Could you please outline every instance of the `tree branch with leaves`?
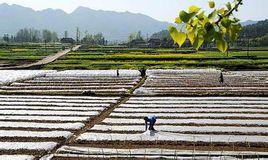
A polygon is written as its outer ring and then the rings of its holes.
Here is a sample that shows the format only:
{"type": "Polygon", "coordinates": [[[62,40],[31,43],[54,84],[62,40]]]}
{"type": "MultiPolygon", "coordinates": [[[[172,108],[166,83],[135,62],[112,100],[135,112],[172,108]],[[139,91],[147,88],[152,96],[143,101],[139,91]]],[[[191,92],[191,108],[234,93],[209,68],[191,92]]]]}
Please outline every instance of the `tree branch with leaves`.
{"type": "Polygon", "coordinates": [[[239,7],[243,4],[243,0],[234,0],[234,3],[229,2],[223,7],[215,9],[215,1],[209,1],[208,4],[212,11],[208,14],[203,10],[201,8],[194,5],[189,8],[188,12],[183,10],[179,13],[179,17],[175,18],[175,23],[180,25],[184,24],[185,28],[181,28],[179,31],[175,26],[170,26],[169,29],[171,36],[176,43],[181,47],[188,38],[194,48],[197,50],[201,47],[204,42],[212,43],[216,43],[217,48],[222,52],[226,52],[228,49],[228,44],[229,40],[233,45],[238,38],[242,27],[240,23],[240,20],[235,17],[234,12],[237,12],[239,7]]]}

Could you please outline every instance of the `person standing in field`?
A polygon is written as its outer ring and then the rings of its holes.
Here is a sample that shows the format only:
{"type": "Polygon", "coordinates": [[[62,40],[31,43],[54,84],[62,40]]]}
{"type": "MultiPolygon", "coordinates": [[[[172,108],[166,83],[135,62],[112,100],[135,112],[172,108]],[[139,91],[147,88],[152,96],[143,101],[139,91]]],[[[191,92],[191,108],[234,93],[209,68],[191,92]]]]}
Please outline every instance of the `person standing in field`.
{"type": "Polygon", "coordinates": [[[145,124],[145,131],[147,131],[148,127],[148,122],[149,124],[149,130],[151,131],[155,131],[154,126],[154,125],[156,122],[156,117],[152,115],[153,116],[145,117],[144,116],[145,124]]]}
{"type": "Polygon", "coordinates": [[[222,71],[220,74],[219,81],[220,83],[224,83],[224,79],[222,71]]]}

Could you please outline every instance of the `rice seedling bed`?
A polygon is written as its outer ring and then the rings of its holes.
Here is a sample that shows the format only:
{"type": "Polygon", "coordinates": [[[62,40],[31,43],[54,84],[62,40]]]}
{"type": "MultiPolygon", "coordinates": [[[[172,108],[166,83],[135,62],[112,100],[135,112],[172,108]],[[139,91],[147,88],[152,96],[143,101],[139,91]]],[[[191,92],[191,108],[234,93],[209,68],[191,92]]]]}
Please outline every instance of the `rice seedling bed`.
{"type": "Polygon", "coordinates": [[[44,76],[48,73],[53,72],[55,71],[48,71],[50,70],[45,71],[39,70],[0,70],[0,85],[2,85],[10,83],[17,81],[20,81],[33,78],[40,76],[44,76]]]}
{"type": "Polygon", "coordinates": [[[85,125],[109,107],[117,103],[120,97],[111,97],[69,96],[48,96],[14,95],[0,95],[0,153],[3,158],[20,159],[36,159],[45,154],[51,151],[72,136],[78,131],[82,129],[85,125]]]}
{"type": "Polygon", "coordinates": [[[215,96],[229,96],[233,95],[238,96],[268,96],[268,71],[251,71],[253,72],[243,71],[238,72],[232,71],[226,72],[222,72],[215,70],[152,70],[148,70],[147,73],[148,77],[144,84],[138,89],[135,92],[136,95],[150,95],[167,96],[171,95],[184,96],[204,96],[208,95],[215,96]]]}
{"type": "Polygon", "coordinates": [[[20,83],[16,82],[0,87],[0,93],[7,94],[15,94],[13,93],[21,94],[56,95],[117,95],[121,95],[128,94],[131,88],[135,86],[141,79],[139,71],[135,70],[110,70],[106,71],[104,70],[100,71],[92,70],[80,71],[68,70],[66,71],[49,73],[42,77],[36,77],[30,80],[22,81],[20,83]]]}
{"type": "Polygon", "coordinates": [[[179,153],[185,150],[190,150],[199,153],[205,151],[203,159],[212,155],[207,153],[222,153],[226,156],[224,153],[233,153],[232,157],[239,157],[241,153],[251,153],[247,156],[255,157],[259,153],[262,157],[266,157],[268,144],[268,115],[267,110],[268,102],[266,97],[155,97],[145,96],[147,97],[131,97],[126,101],[113,110],[109,117],[100,122],[77,137],[72,146],[64,146],[57,150],[56,154],[52,156],[56,159],[67,158],[75,158],[74,154],[77,150],[77,156],[85,156],[94,157],[94,155],[107,156],[111,154],[113,158],[117,155],[128,158],[129,151],[133,151],[134,157],[145,156],[142,158],[147,158],[154,155],[149,154],[151,148],[159,148],[159,150],[154,152],[156,155],[163,155],[160,148],[172,150],[170,156],[176,156],[175,151],[177,148],[179,153]],[[155,115],[157,118],[155,128],[158,131],[145,131],[143,116],[155,115]],[[149,155],[140,152],[147,150],[149,155]],[[139,150],[139,154],[134,154],[135,150],[139,150]],[[90,150],[94,145],[95,149],[90,150]],[[119,155],[116,150],[120,153],[119,155]]]}
{"type": "Polygon", "coordinates": [[[266,72],[223,72],[224,76],[231,77],[229,83],[234,86],[218,83],[220,71],[216,70],[168,70],[164,71],[158,70],[147,70],[148,79],[142,85],[139,71],[78,71],[73,70],[60,72],[53,71],[44,75],[20,81],[12,82],[8,85],[2,85],[0,93],[16,94],[16,95],[0,95],[0,143],[9,146],[5,149],[0,149],[0,153],[7,156],[16,154],[25,155],[32,155],[36,158],[52,150],[56,154],[48,155],[44,159],[82,159],[87,157],[94,158],[109,158],[113,158],[120,153],[119,158],[129,158],[128,153],[133,152],[135,158],[168,158],[176,156],[175,152],[181,152],[180,156],[184,159],[182,150],[187,150],[187,156],[193,155],[190,151],[197,151],[201,159],[212,155],[222,157],[217,153],[227,153],[222,156],[240,157],[240,152],[243,156],[254,157],[266,157],[268,144],[268,100],[265,96],[267,91],[266,72]],[[145,132],[143,117],[155,114],[157,121],[155,126],[157,132],[145,132]],[[80,96],[88,91],[100,94],[99,96],[80,96]],[[218,96],[194,97],[196,93],[204,95],[213,93],[218,96]],[[135,87],[139,87],[135,92],[136,96],[128,95],[135,87]],[[16,93],[33,94],[44,94],[39,96],[25,95],[17,95],[16,93]],[[233,96],[242,91],[245,96],[233,96]],[[228,97],[220,97],[221,94],[232,95],[228,97]],[[40,143],[40,148],[34,148],[33,146],[40,143]],[[68,142],[63,143],[68,137],[72,137],[68,142]],[[242,85],[233,84],[239,80],[242,85]],[[71,94],[75,96],[62,96],[66,94],[71,94]],[[184,93],[192,97],[183,97],[184,93]],[[259,96],[252,97],[247,96],[256,94],[259,96]],[[113,93],[117,96],[108,96],[113,93]],[[52,149],[60,147],[57,151],[52,149]],[[148,149],[148,154],[143,153],[148,149]],[[143,91],[151,91],[149,94],[143,91]],[[127,96],[122,99],[122,95],[127,96]],[[99,155],[104,157],[97,157],[99,155]]]}
{"type": "Polygon", "coordinates": [[[21,155],[15,154],[17,155],[0,155],[0,159],[4,159],[3,160],[5,159],[16,160],[34,160],[34,156],[28,155],[21,155]]]}
{"type": "Polygon", "coordinates": [[[247,152],[239,151],[241,152],[233,151],[222,151],[224,152],[216,151],[198,151],[184,150],[168,149],[152,148],[130,149],[117,149],[105,147],[105,148],[84,147],[80,146],[64,146],[59,149],[57,154],[51,155],[50,154],[50,158],[54,160],[69,159],[86,159],[90,158],[99,159],[136,159],[189,159],[189,160],[193,158],[193,155],[197,160],[206,159],[210,154],[210,158],[230,159],[234,156],[240,155],[240,157],[247,157],[254,154],[257,156],[260,155],[268,155],[264,152],[247,152]]]}
{"type": "MultiPolygon", "coordinates": [[[[263,135],[267,136],[268,134],[267,127],[260,127],[262,126],[257,127],[253,127],[233,126],[194,126],[166,125],[162,125],[158,124],[155,128],[164,132],[178,133],[187,134],[221,134],[228,133],[226,134],[247,135],[255,135],[253,134],[263,135]]],[[[110,126],[109,124],[104,124],[106,125],[96,125],[91,129],[96,132],[101,131],[99,132],[108,131],[114,133],[143,133],[145,129],[144,125],[137,125],[133,124],[125,125],[114,125],[110,126]]]]}
{"type": "MultiPolygon", "coordinates": [[[[216,125],[221,126],[221,125],[228,126],[263,126],[267,127],[268,125],[268,121],[266,120],[258,120],[230,119],[158,119],[157,122],[157,124],[162,125],[168,125],[175,126],[180,125],[199,126],[205,125],[208,126],[212,126],[216,125]]],[[[144,125],[144,120],[139,118],[138,119],[132,118],[128,118],[127,122],[124,117],[121,118],[107,118],[100,124],[105,124],[110,126],[125,125],[144,125]]]]}

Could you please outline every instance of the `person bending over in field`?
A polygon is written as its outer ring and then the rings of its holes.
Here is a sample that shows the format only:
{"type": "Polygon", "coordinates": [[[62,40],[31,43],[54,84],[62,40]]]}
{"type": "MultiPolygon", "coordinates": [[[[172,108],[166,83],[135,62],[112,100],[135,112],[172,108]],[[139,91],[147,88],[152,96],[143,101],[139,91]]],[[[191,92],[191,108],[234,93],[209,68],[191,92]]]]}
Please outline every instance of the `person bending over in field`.
{"type": "Polygon", "coordinates": [[[144,117],[145,123],[145,131],[147,131],[148,125],[148,121],[149,123],[149,130],[151,131],[155,131],[154,126],[154,125],[156,121],[156,117],[154,116],[150,116],[148,117],[144,117]]]}

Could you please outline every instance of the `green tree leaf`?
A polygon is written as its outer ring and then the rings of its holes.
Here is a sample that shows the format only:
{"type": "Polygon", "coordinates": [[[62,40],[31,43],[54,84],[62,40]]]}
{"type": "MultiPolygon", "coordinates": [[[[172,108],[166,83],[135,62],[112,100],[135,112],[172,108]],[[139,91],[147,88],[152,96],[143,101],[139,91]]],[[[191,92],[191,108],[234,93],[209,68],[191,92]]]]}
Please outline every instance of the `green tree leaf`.
{"type": "Polygon", "coordinates": [[[204,42],[204,38],[202,37],[197,37],[195,40],[194,45],[193,43],[193,47],[197,50],[199,50],[199,49],[204,42]]]}
{"type": "Polygon", "coordinates": [[[195,41],[195,35],[193,31],[192,32],[188,32],[188,38],[193,46],[194,43],[195,41]]]}
{"type": "Polygon", "coordinates": [[[205,40],[209,42],[212,42],[214,38],[215,30],[215,29],[213,25],[211,23],[207,22],[205,26],[206,33],[204,35],[205,40]]]}
{"type": "Polygon", "coordinates": [[[229,28],[231,24],[232,23],[230,19],[226,18],[223,18],[221,22],[222,26],[226,27],[224,28],[229,28]]]}
{"type": "Polygon", "coordinates": [[[215,6],[215,2],[213,1],[209,1],[209,6],[210,8],[214,8],[215,6]]]}
{"type": "Polygon", "coordinates": [[[202,11],[202,12],[198,14],[198,19],[201,21],[205,19],[206,18],[205,13],[205,11],[202,11]]]}
{"type": "Polygon", "coordinates": [[[172,26],[169,27],[170,34],[174,41],[181,47],[184,43],[186,41],[187,35],[185,33],[178,31],[178,29],[172,26]]]}
{"type": "Polygon", "coordinates": [[[219,14],[222,15],[225,13],[225,9],[224,8],[220,8],[218,11],[219,14]]]}
{"type": "Polygon", "coordinates": [[[214,19],[217,15],[217,11],[215,10],[209,14],[208,17],[210,19],[214,19]]]}
{"type": "Polygon", "coordinates": [[[176,25],[177,24],[181,24],[182,22],[182,21],[178,16],[175,20],[176,25]]]}
{"type": "Polygon", "coordinates": [[[207,22],[204,27],[206,31],[209,31],[215,28],[213,26],[210,22],[207,22]]]}
{"type": "Polygon", "coordinates": [[[181,11],[179,15],[179,17],[184,23],[188,23],[191,18],[197,14],[195,13],[188,13],[184,11],[181,11]]]}
{"type": "Polygon", "coordinates": [[[214,36],[216,40],[220,40],[223,39],[223,33],[219,32],[215,32],[214,36]]]}
{"type": "Polygon", "coordinates": [[[233,25],[232,25],[229,27],[227,33],[228,31],[228,35],[230,40],[234,45],[234,42],[238,39],[240,31],[241,31],[242,27],[241,25],[237,24],[233,25]]]}
{"type": "Polygon", "coordinates": [[[229,10],[233,9],[232,8],[232,6],[230,2],[227,2],[226,6],[228,9],[229,10]]]}
{"type": "Polygon", "coordinates": [[[198,7],[194,5],[193,4],[190,8],[189,6],[189,13],[195,13],[199,12],[201,8],[198,7]]]}
{"type": "Polygon", "coordinates": [[[228,48],[228,43],[223,39],[218,39],[220,40],[216,40],[217,48],[222,52],[226,52],[228,48]]]}
{"type": "MultiPolygon", "coordinates": [[[[235,0],[231,3],[229,2],[224,6],[218,9],[214,9],[209,13],[208,13],[197,6],[193,5],[189,7],[189,11],[181,11],[175,21],[178,24],[185,23],[186,28],[186,33],[178,31],[174,26],[169,28],[171,36],[175,42],[182,46],[185,41],[187,36],[194,48],[198,50],[202,45],[205,41],[209,43],[214,43],[220,51],[225,52],[228,48],[228,42],[234,43],[237,39],[239,35],[241,29],[241,25],[239,23],[240,20],[236,18],[234,12],[237,11],[239,6],[243,4],[243,0],[235,0]]],[[[215,8],[216,4],[215,4],[214,0],[209,0],[209,8],[215,8]]]]}

